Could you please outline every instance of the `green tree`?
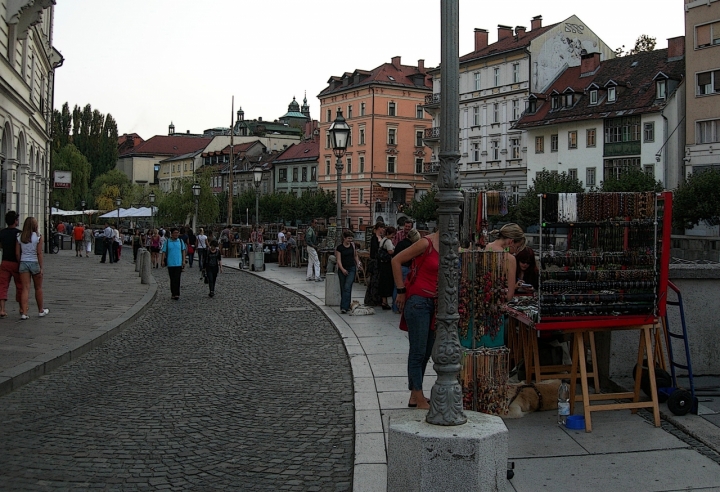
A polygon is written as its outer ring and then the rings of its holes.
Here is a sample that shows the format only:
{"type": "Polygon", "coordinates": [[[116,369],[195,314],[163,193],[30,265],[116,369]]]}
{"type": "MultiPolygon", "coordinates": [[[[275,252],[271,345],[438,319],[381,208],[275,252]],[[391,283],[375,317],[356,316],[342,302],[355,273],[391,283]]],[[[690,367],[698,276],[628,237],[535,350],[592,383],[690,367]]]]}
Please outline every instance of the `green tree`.
{"type": "Polygon", "coordinates": [[[716,224],[720,223],[720,184],[720,169],[710,168],[691,175],[675,190],[673,200],[673,225],[678,228],[692,228],[703,220],[716,224]]]}
{"type": "MultiPolygon", "coordinates": [[[[101,210],[106,209],[98,201],[98,197],[107,195],[109,187],[113,186],[117,197],[118,195],[129,204],[134,196],[133,190],[133,186],[129,178],[119,170],[114,169],[106,173],[97,177],[93,182],[91,190],[92,196],[95,201],[95,206],[101,210]]],[[[110,209],[115,208],[114,204],[110,209]]]]}
{"type": "Polygon", "coordinates": [[[417,222],[422,222],[437,221],[438,215],[437,213],[438,205],[435,199],[438,190],[432,190],[425,194],[418,200],[413,200],[406,210],[407,215],[413,218],[417,222]]]}
{"type": "Polygon", "coordinates": [[[576,178],[572,178],[566,173],[552,173],[544,169],[539,172],[533,180],[532,185],[528,187],[527,191],[524,197],[519,200],[517,206],[510,210],[510,214],[506,216],[506,220],[513,220],[526,229],[530,225],[538,224],[540,215],[538,194],[547,193],[579,193],[584,191],[583,183],[576,178]]]}
{"type": "Polygon", "coordinates": [[[318,190],[306,190],[301,196],[298,201],[299,219],[306,223],[313,218],[322,218],[327,219],[336,215],[336,203],[334,191],[326,191],[322,188],[318,190]]]}
{"type": "Polygon", "coordinates": [[[622,171],[619,176],[612,176],[601,182],[600,192],[637,192],[654,191],[658,192],[663,190],[663,185],[661,181],[655,180],[653,175],[638,168],[633,167],[622,171]]]}
{"type": "Polygon", "coordinates": [[[88,192],[88,183],[90,172],[90,165],[85,157],[77,150],[73,144],[67,144],[58,152],[53,152],[52,158],[51,173],[56,170],[69,171],[72,173],[72,184],[70,188],[53,190],[53,201],[58,200],[61,208],[70,209],[75,209],[80,208],[81,200],[87,200],[88,192]]]}
{"type": "Polygon", "coordinates": [[[646,34],[641,34],[637,39],[634,48],[627,54],[633,55],[642,52],[647,52],[654,51],[656,44],[656,38],[650,36],[646,34]]]}

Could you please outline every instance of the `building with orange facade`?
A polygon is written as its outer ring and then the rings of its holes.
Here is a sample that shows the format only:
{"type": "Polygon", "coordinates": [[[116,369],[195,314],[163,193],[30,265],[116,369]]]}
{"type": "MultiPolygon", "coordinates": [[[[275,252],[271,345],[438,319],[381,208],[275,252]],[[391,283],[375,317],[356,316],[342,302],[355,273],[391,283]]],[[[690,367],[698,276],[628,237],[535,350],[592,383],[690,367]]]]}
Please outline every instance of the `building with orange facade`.
{"type": "Polygon", "coordinates": [[[351,128],[350,141],[343,160],[342,183],[342,226],[361,230],[381,217],[386,224],[394,225],[405,206],[429,190],[431,183],[423,178],[424,164],[430,161],[430,151],[423,141],[425,129],[431,127],[432,120],[423,110],[426,95],[432,94],[432,80],[421,59],[416,66],[400,64],[402,58],[398,56],[370,71],[357,69],[329,79],[327,87],[318,95],[321,105],[318,186],[328,191],[337,191],[336,159],[333,154],[328,130],[339,108],[351,128]]]}

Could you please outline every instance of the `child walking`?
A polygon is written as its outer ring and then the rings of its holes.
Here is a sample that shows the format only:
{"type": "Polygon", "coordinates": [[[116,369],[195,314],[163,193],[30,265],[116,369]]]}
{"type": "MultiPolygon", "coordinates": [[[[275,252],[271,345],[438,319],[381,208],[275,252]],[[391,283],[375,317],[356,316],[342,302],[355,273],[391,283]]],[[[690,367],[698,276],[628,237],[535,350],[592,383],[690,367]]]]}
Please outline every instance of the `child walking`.
{"type": "Polygon", "coordinates": [[[209,285],[209,296],[214,297],[215,286],[218,273],[222,273],[222,256],[218,246],[218,241],[213,239],[210,243],[210,247],[206,254],[205,263],[205,273],[208,285],[209,285]]]}

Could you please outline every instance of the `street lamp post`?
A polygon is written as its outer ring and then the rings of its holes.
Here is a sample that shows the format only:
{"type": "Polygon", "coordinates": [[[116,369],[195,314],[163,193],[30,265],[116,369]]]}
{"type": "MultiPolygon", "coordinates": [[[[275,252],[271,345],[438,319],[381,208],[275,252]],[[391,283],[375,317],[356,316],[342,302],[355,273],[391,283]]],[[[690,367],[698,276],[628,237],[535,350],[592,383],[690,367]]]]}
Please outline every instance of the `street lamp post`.
{"type": "Polygon", "coordinates": [[[154,208],[155,196],[154,192],[150,192],[148,196],[150,204],[151,212],[151,230],[154,230],[154,208]]]}
{"type": "MultiPolygon", "coordinates": [[[[255,187],[256,205],[256,238],[259,237],[257,233],[260,227],[259,216],[259,188],[262,181],[263,173],[262,167],[256,166],[253,170],[253,178],[255,187]]],[[[257,239],[255,245],[253,246],[255,271],[259,271],[263,269],[264,265],[263,248],[262,243],[257,239]]]]}
{"type": "Polygon", "coordinates": [[[57,231],[57,219],[59,207],[59,201],[56,200],[55,202],[56,216],[56,221],[55,219],[56,224],[55,225],[57,231]]]}
{"type": "Polygon", "coordinates": [[[116,197],[117,213],[117,227],[119,233],[120,227],[120,207],[122,203],[122,200],[120,196],[116,197]]]}
{"type": "Polygon", "coordinates": [[[336,167],[337,186],[336,201],[336,227],[340,229],[336,235],[337,240],[341,241],[342,234],[338,233],[342,231],[341,222],[341,177],[343,169],[342,158],[346,151],[350,132],[350,128],[343,116],[341,108],[338,108],[336,118],[330,126],[328,131],[331,137],[331,143],[334,154],[337,158],[336,167]]]}
{"type": "Polygon", "coordinates": [[[200,184],[196,181],[192,186],[192,190],[195,200],[195,213],[193,223],[193,231],[197,230],[198,211],[200,192],[201,194],[201,188],[200,184]]]}

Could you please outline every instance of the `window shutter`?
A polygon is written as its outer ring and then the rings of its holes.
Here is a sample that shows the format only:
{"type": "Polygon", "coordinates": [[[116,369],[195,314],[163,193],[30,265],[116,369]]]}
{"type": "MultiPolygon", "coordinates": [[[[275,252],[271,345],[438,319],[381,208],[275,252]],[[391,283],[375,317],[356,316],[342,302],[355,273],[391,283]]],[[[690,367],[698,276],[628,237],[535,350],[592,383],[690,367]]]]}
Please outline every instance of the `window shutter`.
{"type": "Polygon", "coordinates": [[[696,27],[697,45],[698,47],[705,46],[710,44],[711,24],[696,27]]]}

